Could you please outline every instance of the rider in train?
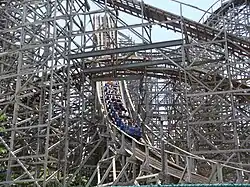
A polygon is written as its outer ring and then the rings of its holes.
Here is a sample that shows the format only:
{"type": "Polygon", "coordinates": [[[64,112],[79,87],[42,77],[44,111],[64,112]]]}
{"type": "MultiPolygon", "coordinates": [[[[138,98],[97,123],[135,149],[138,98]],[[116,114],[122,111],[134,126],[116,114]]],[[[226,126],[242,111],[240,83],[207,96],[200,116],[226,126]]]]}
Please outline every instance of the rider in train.
{"type": "Polygon", "coordinates": [[[118,93],[118,89],[113,89],[116,87],[118,87],[118,83],[115,83],[111,81],[111,82],[106,83],[105,86],[104,90],[106,94],[105,99],[106,104],[107,102],[107,107],[109,115],[109,116],[116,125],[123,131],[136,138],[136,139],[140,139],[141,135],[141,128],[135,123],[132,120],[128,114],[127,111],[123,105],[120,95],[118,93]]]}

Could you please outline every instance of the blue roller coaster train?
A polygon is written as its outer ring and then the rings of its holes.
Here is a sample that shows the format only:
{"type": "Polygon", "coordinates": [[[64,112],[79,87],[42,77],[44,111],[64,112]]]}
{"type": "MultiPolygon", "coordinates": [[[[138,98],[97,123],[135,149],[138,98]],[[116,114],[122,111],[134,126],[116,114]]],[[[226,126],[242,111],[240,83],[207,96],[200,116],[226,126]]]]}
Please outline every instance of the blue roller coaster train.
{"type": "Polygon", "coordinates": [[[129,114],[127,109],[125,108],[123,103],[122,102],[122,97],[120,92],[119,94],[119,86],[118,82],[113,82],[111,81],[104,84],[104,100],[106,104],[106,107],[108,111],[108,115],[109,117],[116,126],[120,128],[120,130],[124,131],[124,132],[138,140],[142,137],[142,132],[141,125],[133,119],[132,118],[129,114]]]}

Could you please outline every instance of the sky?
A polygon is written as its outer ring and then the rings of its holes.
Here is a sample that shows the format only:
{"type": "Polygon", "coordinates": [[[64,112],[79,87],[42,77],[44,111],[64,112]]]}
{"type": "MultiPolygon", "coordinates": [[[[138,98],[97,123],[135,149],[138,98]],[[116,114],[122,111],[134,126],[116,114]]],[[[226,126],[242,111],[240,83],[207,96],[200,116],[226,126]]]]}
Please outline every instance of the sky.
{"type": "MultiPolygon", "coordinates": [[[[181,11],[180,11],[182,8],[182,14],[183,16],[187,18],[195,21],[199,21],[204,14],[206,10],[207,10],[216,2],[218,3],[214,6],[213,10],[216,10],[220,5],[221,7],[221,1],[223,0],[143,0],[144,2],[145,3],[178,15],[181,15],[181,11]]],[[[172,40],[181,38],[181,35],[178,33],[174,33],[174,32],[161,27],[155,24],[152,28],[152,42],[156,42],[172,40]]],[[[141,23],[142,20],[140,19],[125,13],[121,12],[119,12],[119,17],[129,25],[133,25],[141,23]]],[[[143,42],[141,39],[134,35],[131,31],[127,30],[123,30],[122,33],[134,39],[131,39],[137,43],[139,43],[143,42]]],[[[143,34],[142,28],[140,26],[139,28],[135,28],[135,29],[138,33],[143,34]]],[[[207,15],[204,20],[206,20],[207,15]]],[[[146,35],[145,33],[144,31],[144,35],[146,35]]],[[[137,0],[140,1],[142,0],[137,0]]]]}
{"type": "MultiPolygon", "coordinates": [[[[180,13],[180,7],[179,3],[174,2],[171,0],[144,0],[144,2],[151,5],[168,11],[173,12],[177,14],[180,13]]],[[[220,0],[178,0],[179,2],[192,5],[193,6],[197,7],[204,10],[208,10],[215,2],[218,2],[215,7],[216,8],[221,4],[220,0]]],[[[184,16],[197,21],[200,19],[203,14],[203,12],[201,11],[194,11],[194,8],[191,8],[185,5],[183,5],[183,14],[184,16]]]]}
{"type": "MultiPolygon", "coordinates": [[[[184,4],[181,5],[175,0],[143,0],[145,4],[149,4],[153,6],[173,13],[179,15],[181,15],[181,11],[184,17],[197,21],[199,21],[204,14],[206,10],[207,10],[215,3],[216,3],[214,7],[213,5],[213,10],[216,10],[221,4],[221,0],[176,0],[184,4]]],[[[180,34],[174,33],[165,29],[162,29],[159,27],[160,28],[152,29],[152,34],[153,42],[157,42],[165,40],[175,39],[179,39],[180,38],[180,34]]],[[[123,19],[125,19],[127,23],[131,22],[136,19],[127,16],[124,16],[123,19]]],[[[138,19],[136,22],[138,23],[138,19]]]]}

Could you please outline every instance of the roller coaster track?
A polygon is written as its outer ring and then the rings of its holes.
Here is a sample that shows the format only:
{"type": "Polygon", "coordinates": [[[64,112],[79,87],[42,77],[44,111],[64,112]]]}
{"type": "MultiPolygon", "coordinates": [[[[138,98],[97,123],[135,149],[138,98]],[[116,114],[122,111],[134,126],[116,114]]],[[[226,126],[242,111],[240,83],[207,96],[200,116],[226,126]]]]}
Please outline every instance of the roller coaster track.
{"type": "MultiPolygon", "coordinates": [[[[192,37],[206,41],[210,41],[216,38],[222,40],[224,39],[224,33],[218,30],[202,24],[200,24],[182,17],[173,14],[139,2],[130,0],[106,0],[108,1],[100,0],[94,0],[97,2],[103,4],[107,1],[107,5],[116,9],[141,18],[142,17],[147,20],[155,22],[162,26],[181,33],[181,22],[185,23],[186,34],[192,37]],[[161,24],[162,21],[170,21],[167,23],[161,24]]],[[[130,155],[130,158],[134,158],[142,162],[146,161],[149,166],[160,172],[162,171],[162,161],[160,152],[150,148],[151,143],[144,134],[142,142],[139,142],[122,131],[113,124],[112,121],[108,120],[108,127],[110,128],[109,132],[116,135],[118,134],[113,131],[118,131],[122,134],[120,138],[116,137],[118,142],[125,144],[124,149],[127,154],[130,155]],[[128,141],[128,138],[132,140],[132,142],[128,141]],[[121,138],[122,136],[127,138],[121,138]]],[[[159,64],[169,63],[167,62],[154,61],[150,62],[137,62],[134,64],[125,64],[118,66],[114,66],[96,67],[84,70],[85,73],[109,72],[113,70],[135,70],[140,71],[140,66],[142,69],[146,66],[151,66],[159,64]]],[[[249,51],[250,43],[242,39],[231,34],[227,34],[228,43],[230,47],[229,48],[232,52],[236,52],[249,56],[249,51]]],[[[184,181],[188,181],[188,177],[185,169],[169,160],[167,160],[168,170],[169,175],[184,181]]],[[[76,54],[73,58],[84,58],[94,56],[102,56],[102,53],[109,54],[115,54],[116,52],[125,53],[128,48],[123,48],[126,50],[120,49],[114,49],[102,51],[96,51],[93,53],[76,54]]],[[[125,84],[119,83],[121,92],[125,92],[127,93],[121,93],[124,103],[125,95],[129,101],[129,107],[135,112],[135,108],[133,105],[124,81],[125,84]]],[[[206,183],[211,182],[208,178],[192,172],[191,174],[192,182],[197,183],[206,183]]],[[[103,109],[103,115],[108,117],[105,105],[101,98],[103,93],[102,90],[102,83],[97,83],[97,89],[100,103],[103,109]]],[[[180,71],[178,70],[170,69],[168,74],[170,74],[174,77],[180,75],[180,71]]],[[[245,89],[249,87],[234,81],[233,82],[233,86],[245,89]]],[[[219,81],[222,80],[228,81],[228,79],[218,75],[210,75],[219,81]]],[[[204,70],[196,69],[191,69],[200,75],[209,73],[204,70]]],[[[149,44],[148,47],[155,44],[149,44]]],[[[180,76],[184,76],[182,72],[180,76]]],[[[227,89],[221,87],[222,90],[227,89]]],[[[145,127],[150,131],[149,127],[145,127]]],[[[138,180],[141,176],[137,176],[138,180]]],[[[181,45],[180,43],[175,45],[181,45]]]]}
{"type": "MultiPolygon", "coordinates": [[[[134,158],[138,160],[138,161],[145,162],[145,159],[148,165],[149,166],[156,170],[160,173],[162,171],[162,167],[161,156],[160,152],[155,149],[152,148],[149,143],[147,139],[142,139],[141,142],[128,135],[128,134],[118,128],[112,121],[108,119],[108,123],[109,131],[113,134],[117,134],[113,132],[115,131],[119,131],[121,135],[120,138],[117,136],[115,137],[120,145],[123,140],[125,144],[123,148],[125,152],[129,155],[130,155],[130,158],[134,158]]],[[[185,168],[182,167],[176,164],[169,160],[167,160],[168,169],[167,172],[168,175],[172,176],[181,180],[188,181],[188,175],[185,168]]],[[[97,91],[98,99],[100,103],[102,112],[104,116],[108,116],[108,113],[106,107],[105,108],[106,104],[104,101],[103,96],[103,82],[97,82],[97,91]]],[[[191,175],[192,181],[196,183],[207,183],[209,179],[205,177],[196,173],[192,172],[191,175]]],[[[122,98],[122,100],[125,106],[126,106],[124,102],[126,98],[124,98],[127,93],[121,93],[124,92],[128,92],[128,91],[125,85],[120,82],[119,83],[119,88],[122,98]]],[[[131,99],[130,100],[129,107],[132,107],[132,111],[134,107],[132,106],[131,99]]],[[[138,179],[141,177],[139,176],[136,178],[138,179]]],[[[119,175],[118,177],[117,181],[118,179],[119,181],[119,175]]]]}
{"type": "MultiPolygon", "coordinates": [[[[182,24],[184,24],[184,28],[187,35],[204,41],[210,41],[216,38],[219,40],[223,40],[225,36],[223,32],[219,30],[197,22],[190,20],[186,18],[166,11],[152,6],[147,4],[141,3],[136,0],[93,0],[96,2],[104,5],[106,1],[108,6],[116,9],[137,17],[146,19],[146,20],[157,23],[161,26],[174,31],[181,33],[182,31],[182,24]],[[163,21],[166,22],[168,23],[162,23],[163,21]]],[[[230,51],[240,53],[238,54],[249,56],[250,48],[250,42],[243,39],[227,33],[226,36],[228,40],[228,46],[230,51]]]]}
{"type": "MultiPolygon", "coordinates": [[[[209,16],[204,22],[204,24],[209,25],[211,25],[212,26],[214,21],[215,22],[220,21],[221,17],[227,14],[228,11],[233,8],[239,7],[246,4],[249,4],[250,2],[249,0],[229,0],[224,3],[209,16]]],[[[199,20],[201,21],[204,17],[206,14],[199,20]]],[[[219,3],[221,3],[221,1],[216,2],[219,3]]],[[[242,8],[241,12],[243,10],[242,8]]]]}
{"type": "MultiPolygon", "coordinates": [[[[106,104],[103,96],[104,94],[103,90],[103,86],[106,82],[97,82],[96,85],[98,98],[104,118],[106,115],[107,127],[109,128],[108,132],[110,132],[111,136],[116,143],[122,145],[120,149],[123,154],[126,153],[128,160],[132,160],[132,162],[136,162],[135,160],[142,162],[142,166],[147,166],[157,171],[158,172],[148,175],[143,175],[143,176],[139,174],[133,182],[138,181],[143,178],[151,177],[155,176],[159,177],[162,171],[162,156],[160,151],[158,147],[153,147],[151,143],[147,138],[147,134],[144,134],[142,140],[138,141],[123,131],[118,128],[108,117],[108,112],[106,108],[106,104]]],[[[187,173],[186,168],[179,165],[169,159],[165,162],[167,162],[167,174],[182,181],[188,182],[190,177],[193,183],[208,183],[212,180],[208,178],[194,172],[187,173]]],[[[129,95],[129,92],[125,81],[120,81],[119,84],[120,95],[122,96],[122,100],[124,104],[124,106],[128,108],[134,112],[135,108],[129,95]]],[[[107,184],[109,185],[116,185],[121,177],[121,173],[119,173],[118,177],[112,182],[107,184]]],[[[126,164],[120,172],[124,171],[128,165],[126,164]]],[[[149,126],[145,125],[146,128],[151,134],[149,126]]],[[[98,183],[98,185],[105,186],[107,185],[102,183],[98,183]]],[[[185,152],[186,154],[191,156],[190,153],[185,152]]],[[[92,182],[90,180],[87,186],[92,182]]],[[[178,150],[182,151],[179,147],[178,150]]],[[[139,119],[142,120],[139,115],[139,119]]]]}
{"type": "MultiPolygon", "coordinates": [[[[183,22],[188,35],[202,40],[209,41],[213,40],[215,38],[223,40],[224,35],[221,31],[216,29],[194,21],[185,18],[149,5],[141,3],[135,0],[107,0],[107,4],[107,5],[116,9],[138,17],[142,17],[142,12],[144,13],[143,18],[157,23],[162,26],[177,32],[181,32],[181,23],[183,22]],[[160,23],[163,21],[169,21],[166,23],[160,23]]],[[[70,56],[71,59],[80,58],[84,58],[104,55],[110,55],[120,53],[132,52],[141,50],[154,49],[152,48],[162,47],[179,46],[183,44],[183,41],[179,40],[170,41],[157,43],[145,44],[139,46],[116,48],[118,49],[102,50],[92,52],[88,52],[76,54],[70,56]]],[[[136,70],[138,71],[143,70],[144,67],[156,65],[161,64],[165,64],[172,63],[168,60],[153,60],[155,61],[140,62],[123,64],[116,66],[110,66],[89,68],[84,70],[85,73],[89,73],[108,72],[113,70],[117,70],[117,71],[126,69],[129,70],[136,70]]],[[[230,50],[247,55],[249,55],[250,42],[238,37],[231,34],[227,34],[228,41],[230,50]]],[[[224,78],[226,82],[229,79],[222,77],[224,76],[211,74],[208,71],[197,68],[192,68],[193,72],[199,76],[205,75],[209,77],[215,77],[218,82],[224,78]]],[[[236,3],[234,6],[241,6],[245,1],[241,0],[236,2],[232,1],[226,3],[220,8],[215,12],[227,11],[230,7],[233,2],[236,3]]],[[[247,89],[250,88],[246,85],[233,80],[232,79],[232,83],[234,87],[239,87],[243,89],[247,89]]],[[[169,74],[174,76],[181,72],[179,70],[172,69],[166,70],[169,74]]],[[[182,61],[182,57],[178,58],[172,59],[174,61],[178,64],[182,61]]],[[[102,0],[93,0],[103,5],[106,1],[102,0]]],[[[153,72],[159,72],[155,68],[153,72]]],[[[225,88],[221,88],[222,90],[225,88]]]]}
{"type": "MultiPolygon", "coordinates": [[[[170,52],[166,49],[166,54],[171,57],[154,60],[145,60],[138,57],[132,58],[119,56],[116,60],[122,63],[109,66],[111,59],[103,59],[99,58],[94,62],[90,62],[88,57],[104,56],[141,51],[152,49],[159,49],[163,51],[168,47],[179,47],[187,44],[182,40],[144,44],[144,45],[102,50],[88,51],[70,56],[66,56],[68,47],[62,47],[62,51],[55,48],[55,55],[67,60],[62,62],[62,67],[52,69],[43,66],[36,68],[39,61],[32,57],[31,66],[35,71],[19,76],[14,66],[13,71],[1,71],[0,83],[2,80],[4,86],[9,84],[11,89],[6,91],[1,97],[0,104],[9,117],[8,126],[13,118],[18,119],[18,128],[7,126],[8,133],[4,138],[9,141],[9,131],[13,134],[18,133],[16,137],[12,136],[11,141],[21,143],[14,146],[13,150],[22,161],[24,167],[30,171],[32,181],[44,181],[44,185],[51,179],[60,180],[64,176],[65,181],[76,176],[84,176],[79,171],[90,172],[86,176],[91,176],[96,164],[103,162],[100,156],[106,154],[101,148],[114,148],[114,154],[121,160],[115,160],[114,163],[122,160],[120,155],[125,156],[127,162],[111,172],[118,174],[110,185],[117,185],[122,174],[130,160],[138,166],[137,170],[142,171],[141,166],[148,166],[155,171],[151,176],[157,175],[157,178],[164,169],[160,147],[155,142],[162,138],[145,124],[146,131],[141,141],[138,141],[117,127],[108,117],[108,112],[105,106],[106,102],[102,99],[103,93],[103,82],[97,82],[95,87],[95,77],[107,76],[102,81],[113,76],[113,71],[123,79],[129,73],[143,77],[146,71],[148,77],[153,76],[165,79],[171,79],[179,83],[186,82],[192,86],[200,79],[205,85],[198,85],[206,91],[218,85],[217,89],[213,92],[203,93],[210,95],[230,92],[228,83],[232,81],[232,87],[238,89],[234,93],[243,92],[240,97],[249,99],[249,86],[245,84],[232,80],[220,70],[212,71],[206,70],[206,66],[199,69],[202,65],[224,61],[223,54],[218,54],[221,58],[202,58],[201,66],[196,60],[193,66],[187,70],[182,68],[182,62],[187,61],[178,51],[170,52]],[[33,155],[33,149],[42,138],[48,147],[33,155]],[[63,148],[65,143],[65,149],[71,148],[67,162],[67,154],[62,158],[62,150],[56,147],[63,148]],[[48,167],[48,171],[36,168],[41,163],[45,162],[44,166],[45,170],[49,162],[53,163],[48,167]],[[25,91],[15,94],[18,86],[27,87],[25,91]],[[85,63],[76,60],[71,64],[72,58],[80,58],[87,59],[85,63]],[[32,177],[35,172],[44,173],[44,177],[32,177]],[[30,157],[35,163],[23,160],[23,156],[30,157]],[[51,111],[51,122],[39,118],[46,118],[51,111]],[[61,176],[61,170],[61,166],[65,168],[65,174],[61,176]],[[100,61],[103,67],[94,67],[100,61]],[[101,115],[95,113],[101,107],[101,115]],[[54,179],[47,175],[53,173],[54,179]],[[22,78],[19,84],[15,80],[22,78]],[[80,151],[85,154],[80,158],[80,151]],[[153,141],[149,142],[152,134],[153,141]],[[67,175],[67,168],[71,170],[67,175]],[[161,64],[168,65],[162,68],[161,64]],[[184,76],[191,77],[190,80],[184,76]],[[49,160],[57,157],[59,159],[49,160]],[[77,95],[72,93],[72,89],[77,95]],[[69,124],[69,128],[64,126],[69,124]],[[27,108],[31,111],[26,112],[27,108]],[[71,143],[68,147],[67,142],[71,143]],[[45,74],[39,73],[39,70],[45,74]],[[77,102],[72,101],[74,98],[77,102]],[[95,99],[99,100],[98,104],[95,99]]],[[[159,9],[135,0],[92,0],[101,4],[107,3],[110,7],[149,21],[171,30],[181,33],[184,29],[185,34],[196,39],[210,42],[216,38],[216,44],[223,48],[226,38],[229,45],[229,51],[249,56],[250,42],[229,33],[224,39],[224,32],[159,9]]],[[[211,178],[199,171],[193,173],[195,169],[188,166],[188,159],[199,160],[206,163],[218,164],[213,161],[199,157],[172,145],[171,151],[178,150],[172,153],[167,147],[164,152],[170,155],[167,161],[167,174],[177,179],[181,182],[206,183],[214,182],[211,178]]],[[[124,105],[136,115],[135,108],[125,82],[120,81],[119,88],[124,105]]],[[[99,171],[100,176],[104,173],[103,178],[98,181],[97,185],[106,183],[109,179],[105,181],[106,171],[99,171]]],[[[137,174],[135,181],[141,180],[147,175],[137,174]]],[[[24,172],[20,171],[20,176],[12,181],[9,185],[21,179],[24,172]]],[[[6,156],[1,160],[1,166],[3,160],[12,160],[15,156],[6,156]]],[[[224,5],[218,13],[231,9],[224,5]]],[[[24,31],[22,36],[25,36],[26,31],[25,25],[21,25],[24,31]]],[[[231,168],[238,171],[244,171],[240,168],[231,168]]],[[[133,116],[142,121],[141,116],[133,116]]],[[[89,184],[96,184],[95,181],[92,183],[89,177],[89,184]]],[[[153,120],[147,123],[153,126],[153,120]]],[[[21,63],[16,58],[13,62],[21,63]]],[[[68,34],[68,30],[60,29],[68,34]]],[[[26,53],[21,50],[19,55],[26,53]]],[[[9,167],[15,166],[14,161],[9,167]]],[[[74,38],[69,34],[67,38],[74,38]]],[[[42,142],[39,147],[44,148],[42,142]]],[[[105,164],[103,170],[108,169],[105,164]]],[[[106,157],[112,158],[112,154],[106,157]]],[[[7,181],[0,184],[7,184],[7,181]]],[[[203,165],[199,163],[197,167],[203,165]]],[[[0,40],[0,49],[2,44],[0,40]]],[[[50,66],[50,60],[47,65],[50,66]]],[[[87,11],[90,7],[88,4],[87,11]]]]}
{"type": "MultiPolygon", "coordinates": [[[[183,60],[180,55],[180,57],[173,58],[162,60],[150,60],[146,61],[138,60],[133,59],[133,63],[128,62],[123,64],[117,65],[98,67],[88,68],[82,71],[85,73],[90,74],[97,74],[100,72],[105,73],[104,77],[103,78],[112,76],[112,74],[106,74],[113,71],[117,71],[117,75],[126,75],[126,71],[125,73],[124,70],[129,71],[136,71],[138,76],[139,71],[140,72],[144,73],[143,72],[146,66],[147,67],[148,75],[149,77],[152,73],[152,77],[155,77],[166,78],[166,76],[171,77],[171,79],[176,80],[180,80],[184,82],[185,80],[185,73],[177,68],[160,68],[154,67],[161,64],[172,64],[171,60],[178,64],[180,64],[183,60]]],[[[223,82],[228,83],[229,79],[224,77],[219,74],[213,74],[206,70],[193,67],[193,68],[189,70],[192,71],[190,75],[194,78],[198,78],[204,80],[207,84],[208,87],[213,87],[213,86],[215,82],[211,85],[209,83],[212,79],[218,83],[223,80],[223,82]]],[[[232,84],[233,88],[240,88],[244,91],[249,92],[249,86],[245,84],[239,82],[235,80],[232,80],[232,84]]],[[[218,88],[219,91],[225,90],[229,89],[227,88],[228,84],[224,85],[226,84],[221,84],[218,88]]],[[[244,97],[245,95],[245,99],[249,100],[249,97],[247,92],[244,96],[244,94],[241,95],[236,97],[244,97]]],[[[213,60],[206,61],[209,62],[216,62],[216,60],[211,59],[213,60]]],[[[106,54],[109,54],[108,49],[106,54]]],[[[97,77],[102,78],[102,75],[97,77]]],[[[128,61],[132,61],[129,58],[128,61]]]]}

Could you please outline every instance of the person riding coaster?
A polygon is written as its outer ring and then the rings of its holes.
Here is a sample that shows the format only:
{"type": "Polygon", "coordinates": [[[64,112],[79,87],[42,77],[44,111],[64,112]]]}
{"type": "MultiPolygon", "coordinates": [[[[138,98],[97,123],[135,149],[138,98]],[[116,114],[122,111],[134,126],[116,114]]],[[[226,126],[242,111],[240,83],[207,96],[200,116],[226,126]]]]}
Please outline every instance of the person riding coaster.
{"type": "Polygon", "coordinates": [[[120,128],[120,129],[138,140],[140,139],[142,135],[140,126],[134,122],[131,118],[127,113],[127,111],[123,105],[122,101],[121,100],[121,96],[122,95],[118,94],[118,89],[114,89],[115,86],[118,87],[118,83],[116,83],[116,84],[111,81],[111,82],[106,83],[104,87],[105,98],[106,106],[108,110],[108,114],[109,118],[113,121],[116,126],[120,128]]]}

